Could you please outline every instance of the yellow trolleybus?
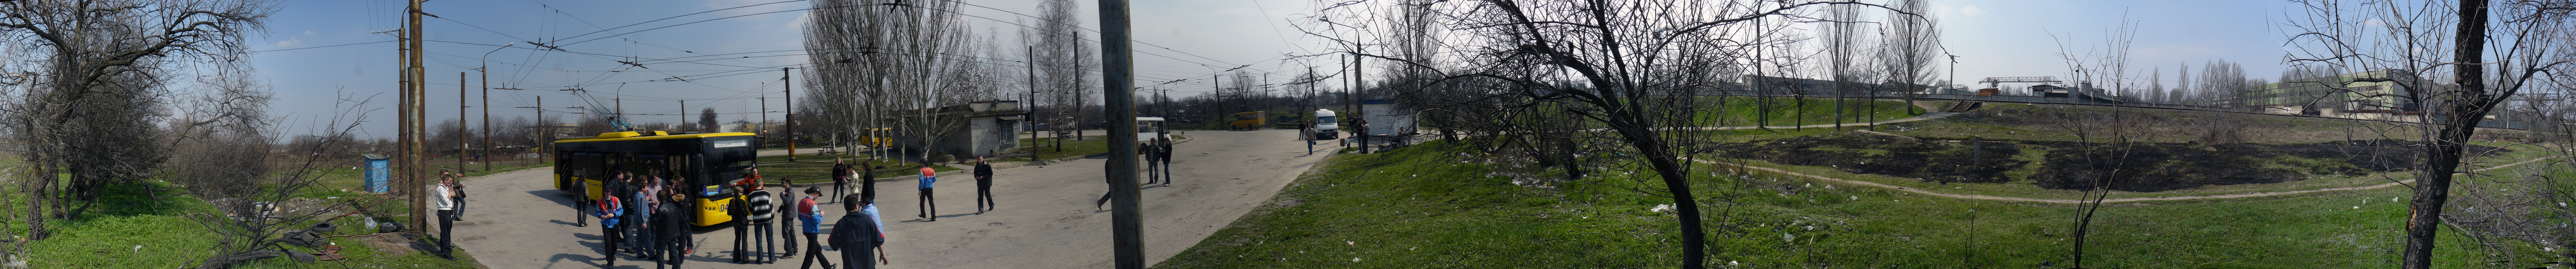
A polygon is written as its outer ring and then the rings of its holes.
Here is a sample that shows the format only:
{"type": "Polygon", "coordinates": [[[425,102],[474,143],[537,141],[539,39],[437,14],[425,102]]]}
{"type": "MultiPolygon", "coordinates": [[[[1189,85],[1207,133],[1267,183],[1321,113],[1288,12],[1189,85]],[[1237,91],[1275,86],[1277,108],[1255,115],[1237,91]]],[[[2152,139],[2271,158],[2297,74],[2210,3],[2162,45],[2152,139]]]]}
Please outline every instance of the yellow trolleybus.
{"type": "Polygon", "coordinates": [[[694,190],[683,192],[690,197],[689,205],[698,208],[694,224],[700,226],[712,226],[733,221],[728,209],[742,195],[722,186],[740,178],[738,172],[747,169],[756,156],[755,134],[738,132],[683,134],[671,134],[661,131],[604,133],[594,137],[570,138],[555,141],[557,161],[555,185],[558,190],[568,190],[575,180],[587,181],[589,198],[598,200],[604,182],[620,172],[640,176],[650,175],[685,181],[687,186],[699,186],[694,190]]]}

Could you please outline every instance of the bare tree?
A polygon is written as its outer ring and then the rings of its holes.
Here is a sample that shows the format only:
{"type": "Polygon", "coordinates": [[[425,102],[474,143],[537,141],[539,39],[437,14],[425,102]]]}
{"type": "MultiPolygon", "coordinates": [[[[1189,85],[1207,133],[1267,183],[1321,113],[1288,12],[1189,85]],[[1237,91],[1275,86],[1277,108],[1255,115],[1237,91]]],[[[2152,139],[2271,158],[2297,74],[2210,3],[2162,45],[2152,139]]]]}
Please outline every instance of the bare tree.
{"type": "Polygon", "coordinates": [[[1788,25],[1817,21],[1806,14],[1831,6],[1851,5],[1884,8],[1880,5],[1850,2],[1798,1],[1708,1],[1652,2],[1487,0],[1469,1],[1388,3],[1367,1],[1327,3],[1318,17],[1342,28],[1441,30],[1432,36],[1446,37],[1436,47],[1444,55],[1455,52],[1457,62],[1423,61],[1397,54],[1354,53],[1370,59],[1433,72],[1421,83],[1454,87],[1460,92],[1474,91],[1474,99],[1414,104],[1429,109],[1490,114],[1494,117],[1539,117],[1566,124],[1549,126],[1524,126],[1515,121],[1457,123],[1461,129],[1485,133],[1469,143],[1500,147],[1519,137],[1568,141],[1575,151],[1614,151],[1620,154],[1591,155],[1602,169],[1644,168],[1663,188],[1642,190],[1673,199],[1680,215],[1683,268],[1705,268],[1707,232],[1703,229],[1699,201],[1690,189],[1691,161],[1702,153],[1707,118],[1697,116],[1707,108],[1702,95],[1730,87],[1749,62],[1767,61],[1752,54],[1766,46],[1781,45],[1788,25]],[[1407,27],[1398,19],[1350,21],[1340,14],[1359,11],[1372,5],[1398,5],[1426,4],[1432,27],[1407,27]]]}
{"type": "MultiPolygon", "coordinates": [[[[2575,3],[2567,1],[2511,1],[2495,6],[2484,0],[2442,1],[2411,3],[2323,0],[2302,0],[2304,15],[2291,23],[2292,63],[2330,67],[2343,70],[2396,70],[2377,80],[2395,83],[2417,96],[2405,97],[2425,108],[2419,125],[2425,160],[2417,171],[2413,199],[2409,204],[2402,268],[2431,268],[2436,231],[2444,224],[2455,177],[2480,122],[2517,93],[2551,84],[2542,74],[2556,74],[2570,59],[2554,50],[2572,42],[2564,42],[2575,3]]],[[[2342,85],[2324,85],[2335,90],[2361,94],[2342,85]]],[[[2474,190],[2481,186],[2461,186],[2474,190]]]]}
{"type": "Polygon", "coordinates": [[[259,32],[269,9],[263,1],[171,0],[81,0],[77,1],[0,1],[0,31],[11,44],[24,44],[26,51],[40,56],[30,68],[44,77],[33,87],[27,87],[5,106],[8,128],[27,150],[23,151],[30,178],[23,190],[33,193],[28,219],[33,239],[45,238],[43,218],[77,218],[112,184],[135,182],[168,158],[157,122],[165,118],[173,69],[223,70],[243,66],[238,56],[246,50],[245,36],[259,32]],[[69,174],[68,185],[49,175],[69,174]]]}
{"type": "Polygon", "coordinates": [[[1933,7],[1924,0],[1901,0],[1891,6],[1884,32],[1881,58],[1887,62],[1888,85],[1901,94],[1909,115],[1915,111],[1914,99],[1920,91],[1928,90],[1938,71],[1934,67],[1946,54],[1940,44],[1940,29],[1936,18],[1922,15],[1933,7]]]}

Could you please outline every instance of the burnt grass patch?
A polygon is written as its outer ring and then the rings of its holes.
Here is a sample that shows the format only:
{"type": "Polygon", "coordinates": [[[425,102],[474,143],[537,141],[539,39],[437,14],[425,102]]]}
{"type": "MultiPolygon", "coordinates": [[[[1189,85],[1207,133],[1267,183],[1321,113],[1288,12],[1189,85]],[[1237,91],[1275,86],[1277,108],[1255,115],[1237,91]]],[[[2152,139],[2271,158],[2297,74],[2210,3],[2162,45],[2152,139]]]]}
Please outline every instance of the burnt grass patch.
{"type": "MultiPolygon", "coordinates": [[[[2212,185],[2277,183],[2305,179],[2312,176],[2358,176],[2372,173],[2401,171],[2417,166],[2421,150],[2395,140],[2361,140],[2294,144],[2104,143],[2010,140],[1961,141],[1875,135],[1843,134],[1750,141],[1715,145],[1723,157],[1762,160],[1780,164],[1827,167],[1847,172],[1905,177],[1940,183],[2001,183],[2025,181],[2047,189],[2090,189],[2106,182],[2111,190],[2138,192],[2176,190],[2212,185]]],[[[2469,153],[2500,154],[2510,151],[2472,144],[2469,153]]]]}

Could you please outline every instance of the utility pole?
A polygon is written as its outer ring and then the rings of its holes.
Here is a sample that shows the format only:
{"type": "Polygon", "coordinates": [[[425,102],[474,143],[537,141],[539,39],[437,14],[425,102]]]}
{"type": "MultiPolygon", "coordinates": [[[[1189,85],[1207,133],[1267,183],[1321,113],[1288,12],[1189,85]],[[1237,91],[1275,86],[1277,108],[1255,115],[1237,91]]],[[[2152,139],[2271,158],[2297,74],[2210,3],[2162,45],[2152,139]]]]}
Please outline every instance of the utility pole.
{"type": "MultiPolygon", "coordinates": [[[[1027,103],[1029,110],[1027,111],[1031,135],[1033,141],[1038,135],[1037,125],[1039,121],[1038,115],[1036,111],[1038,105],[1035,101],[1036,97],[1039,92],[1039,88],[1035,83],[1037,79],[1034,67],[1035,59],[1034,46],[1027,46],[1027,54],[1028,61],[1024,64],[1028,71],[1028,82],[1029,90],[1028,98],[1022,102],[1027,103]]],[[[1035,164],[1038,162],[1038,153],[1033,142],[1032,144],[1024,148],[1029,151],[1030,163],[1035,164]]]]}
{"type": "Polygon", "coordinates": [[[481,74],[480,82],[483,88],[481,95],[483,137],[482,141],[485,148],[479,152],[477,159],[485,164],[482,171],[492,171],[490,157],[492,150],[492,136],[489,97],[488,70],[477,69],[481,74]]]}
{"type": "Polygon", "coordinates": [[[680,107],[679,113],[675,113],[679,119],[678,123],[675,127],[674,133],[680,133],[687,132],[688,128],[687,124],[689,123],[687,119],[688,115],[686,108],[686,100],[677,100],[680,107]]]}
{"type": "Polygon", "coordinates": [[[538,140],[539,145],[539,164],[543,164],[547,163],[547,156],[551,149],[551,141],[554,137],[552,130],[557,127],[553,123],[545,120],[543,116],[542,96],[536,96],[536,107],[534,107],[536,114],[536,121],[541,127],[538,132],[540,136],[538,140]]]}
{"type": "Polygon", "coordinates": [[[459,143],[455,157],[459,160],[456,169],[460,173],[464,172],[467,165],[467,159],[464,155],[470,147],[467,142],[470,135],[467,128],[468,125],[464,122],[466,115],[468,89],[467,84],[467,72],[459,72],[459,82],[457,85],[459,89],[459,106],[458,117],[459,123],[457,137],[459,143]]]}
{"type": "Polygon", "coordinates": [[[782,68],[782,93],[786,102],[785,106],[787,111],[786,123],[788,143],[787,161],[791,162],[795,162],[796,140],[793,112],[792,82],[789,77],[792,73],[792,67],[782,68]]]}
{"type": "Polygon", "coordinates": [[[427,210],[428,202],[424,167],[422,137],[424,114],[422,93],[425,85],[425,75],[422,60],[423,39],[422,28],[423,0],[411,0],[406,10],[405,42],[408,47],[405,54],[405,81],[399,110],[405,111],[401,115],[401,155],[404,177],[401,183],[407,191],[411,208],[410,227],[427,227],[427,218],[432,217],[427,210]]]}
{"type": "Polygon", "coordinates": [[[1137,137],[1133,135],[1136,130],[1132,95],[1134,88],[1127,0],[1100,0],[1100,6],[1104,71],[1104,97],[1107,120],[1109,159],[1105,173],[1112,198],[1112,220],[1115,266],[1120,269],[1142,269],[1146,266],[1143,248],[1139,187],[1137,183],[1137,137]]]}
{"type": "Polygon", "coordinates": [[[482,58],[478,58],[480,67],[476,68],[481,76],[482,95],[483,119],[482,124],[484,133],[483,138],[484,149],[479,151],[478,160],[485,164],[483,171],[490,171],[492,165],[490,159],[493,144],[491,140],[492,135],[490,115],[489,93],[488,70],[488,55],[517,44],[513,42],[486,53],[482,58]]]}

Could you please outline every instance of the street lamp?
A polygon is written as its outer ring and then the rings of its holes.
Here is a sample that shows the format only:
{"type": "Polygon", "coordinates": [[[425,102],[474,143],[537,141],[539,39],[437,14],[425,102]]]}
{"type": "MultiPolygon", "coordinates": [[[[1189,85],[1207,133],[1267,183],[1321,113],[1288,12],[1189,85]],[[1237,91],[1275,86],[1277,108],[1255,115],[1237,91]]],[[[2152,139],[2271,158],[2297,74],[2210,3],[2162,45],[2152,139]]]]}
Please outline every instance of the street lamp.
{"type": "Polygon", "coordinates": [[[513,46],[517,43],[513,42],[490,51],[478,58],[481,66],[476,68],[480,74],[482,87],[482,102],[483,118],[482,122],[483,136],[482,142],[485,147],[478,156],[478,161],[485,163],[483,171],[492,171],[489,159],[492,147],[491,136],[489,95],[488,70],[488,55],[513,46]]]}

